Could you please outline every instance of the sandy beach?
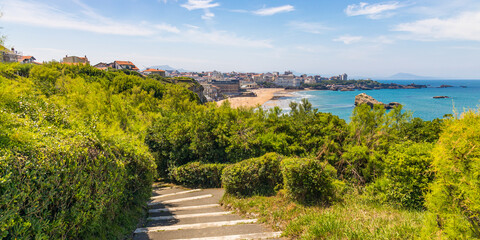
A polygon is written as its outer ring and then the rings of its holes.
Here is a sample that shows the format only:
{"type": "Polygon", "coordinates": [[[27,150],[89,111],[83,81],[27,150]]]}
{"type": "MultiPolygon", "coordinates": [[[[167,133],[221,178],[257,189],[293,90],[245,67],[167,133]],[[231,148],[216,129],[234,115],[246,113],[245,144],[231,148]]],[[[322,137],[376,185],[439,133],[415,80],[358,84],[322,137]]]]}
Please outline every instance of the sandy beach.
{"type": "MultiPolygon", "coordinates": [[[[286,90],[282,88],[263,88],[259,89],[253,89],[248,91],[254,92],[258,96],[254,97],[245,97],[227,98],[233,108],[244,107],[255,107],[258,105],[262,105],[274,97],[287,97],[291,95],[292,90],[286,90]]],[[[222,100],[217,102],[218,105],[220,105],[226,100],[222,100]]]]}

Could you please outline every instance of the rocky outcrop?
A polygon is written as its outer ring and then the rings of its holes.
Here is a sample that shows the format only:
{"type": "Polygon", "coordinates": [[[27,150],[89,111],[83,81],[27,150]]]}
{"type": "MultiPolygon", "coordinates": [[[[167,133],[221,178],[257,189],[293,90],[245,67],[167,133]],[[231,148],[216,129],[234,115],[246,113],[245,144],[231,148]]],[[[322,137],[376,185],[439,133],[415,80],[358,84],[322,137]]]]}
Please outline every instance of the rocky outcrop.
{"type": "Polygon", "coordinates": [[[373,108],[374,105],[384,105],[384,103],[378,101],[372,97],[364,93],[360,93],[362,94],[358,94],[355,98],[355,106],[358,106],[362,104],[366,104],[373,108]]]}
{"type": "Polygon", "coordinates": [[[392,102],[388,104],[385,104],[385,108],[388,109],[392,109],[396,107],[401,106],[401,104],[397,102],[392,102]]]}
{"type": "MultiPolygon", "coordinates": [[[[198,84],[198,82],[195,82],[195,84],[192,84],[187,88],[198,95],[199,99],[202,104],[207,102],[207,100],[203,93],[204,89],[202,85],[198,84]]],[[[193,81],[195,81],[194,79],[193,81]]]]}
{"type": "Polygon", "coordinates": [[[441,86],[437,88],[450,88],[454,86],[451,85],[441,85],[441,86]]]}
{"type": "Polygon", "coordinates": [[[450,98],[447,96],[435,96],[432,98],[437,99],[441,99],[450,98]]]}
{"type": "Polygon", "coordinates": [[[358,106],[362,104],[366,104],[370,106],[372,108],[376,105],[381,105],[387,109],[391,109],[401,105],[400,103],[396,102],[392,102],[388,104],[385,104],[364,93],[361,93],[355,97],[355,106],[358,106]]]}

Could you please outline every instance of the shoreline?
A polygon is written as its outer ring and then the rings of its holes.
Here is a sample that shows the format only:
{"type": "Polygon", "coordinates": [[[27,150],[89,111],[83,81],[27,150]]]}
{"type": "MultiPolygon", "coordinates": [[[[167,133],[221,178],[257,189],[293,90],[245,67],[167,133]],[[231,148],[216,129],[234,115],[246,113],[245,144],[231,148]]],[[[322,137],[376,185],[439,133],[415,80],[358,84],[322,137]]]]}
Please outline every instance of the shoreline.
{"type": "Polygon", "coordinates": [[[253,89],[249,92],[253,92],[257,95],[254,97],[241,97],[229,98],[216,102],[219,107],[224,101],[229,100],[231,108],[248,107],[254,107],[261,106],[271,100],[275,101],[281,98],[288,97],[293,97],[292,92],[304,91],[306,90],[286,90],[283,88],[261,88],[257,89],[253,89]]]}

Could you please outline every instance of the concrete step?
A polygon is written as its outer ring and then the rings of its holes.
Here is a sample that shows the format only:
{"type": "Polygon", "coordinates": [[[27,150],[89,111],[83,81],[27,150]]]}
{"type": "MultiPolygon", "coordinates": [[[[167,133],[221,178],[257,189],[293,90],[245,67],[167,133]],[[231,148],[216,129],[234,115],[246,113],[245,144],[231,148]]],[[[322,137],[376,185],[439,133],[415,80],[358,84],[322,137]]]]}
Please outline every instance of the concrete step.
{"type": "Polygon", "coordinates": [[[231,212],[225,211],[217,211],[217,212],[197,213],[184,214],[176,215],[178,214],[173,215],[157,216],[151,216],[146,219],[149,221],[157,221],[168,220],[177,219],[196,218],[206,217],[219,216],[227,215],[231,214],[231,212]]]}
{"type": "Polygon", "coordinates": [[[200,195],[187,197],[181,198],[176,198],[167,200],[159,201],[153,201],[148,203],[149,206],[167,204],[178,203],[182,202],[193,201],[195,200],[209,198],[213,197],[213,195],[211,194],[206,194],[204,195],[200,195]]]}
{"type": "Polygon", "coordinates": [[[182,218],[178,219],[176,218],[172,218],[160,220],[151,220],[146,223],[147,228],[148,227],[161,226],[167,226],[176,224],[181,225],[189,224],[206,223],[214,222],[231,221],[242,220],[243,218],[237,215],[231,214],[227,214],[229,215],[210,216],[200,217],[182,218]]]}
{"type": "MultiPolygon", "coordinates": [[[[187,229],[172,231],[151,232],[145,233],[139,233],[135,235],[134,240],[160,239],[162,240],[179,239],[183,239],[217,237],[226,237],[239,235],[268,233],[272,231],[259,224],[238,224],[229,226],[215,227],[199,229],[187,229]]],[[[239,239],[248,239],[247,237],[239,239]]],[[[276,236],[272,238],[280,238],[276,236]]],[[[262,239],[260,238],[252,238],[255,239],[262,239]]]]}
{"type": "Polygon", "coordinates": [[[180,195],[185,194],[196,192],[202,191],[200,190],[202,189],[191,189],[193,190],[188,190],[176,192],[168,193],[163,193],[156,196],[152,196],[151,199],[152,200],[159,199],[163,199],[167,197],[176,196],[180,195]]]}
{"type": "Polygon", "coordinates": [[[177,189],[173,191],[163,192],[165,191],[158,192],[158,194],[152,195],[152,196],[150,201],[159,200],[157,201],[164,200],[169,200],[179,198],[196,196],[205,194],[207,193],[201,193],[205,190],[199,189],[200,190],[194,189],[177,189]]]}
{"type": "Polygon", "coordinates": [[[149,208],[149,216],[144,227],[139,228],[135,231],[134,240],[153,239],[157,239],[198,240],[200,239],[209,240],[257,239],[280,239],[281,232],[274,232],[260,224],[256,224],[257,219],[244,219],[240,216],[224,210],[218,203],[223,195],[224,189],[187,189],[174,186],[172,187],[163,187],[154,189],[151,200],[148,202],[149,208]]]}
{"type": "Polygon", "coordinates": [[[148,210],[149,215],[150,214],[161,213],[167,213],[167,214],[175,212],[175,213],[180,212],[187,212],[198,211],[198,210],[202,211],[205,209],[216,209],[220,208],[220,204],[216,203],[212,203],[214,204],[209,204],[194,206],[181,207],[161,208],[152,209],[148,210]]]}
{"type": "Polygon", "coordinates": [[[278,238],[281,236],[282,232],[266,232],[262,233],[255,233],[243,234],[233,235],[223,236],[211,237],[197,238],[179,239],[175,239],[178,240],[236,240],[253,239],[257,240],[262,239],[267,239],[278,238]]]}
{"type": "Polygon", "coordinates": [[[254,223],[258,220],[254,219],[242,219],[238,220],[232,220],[222,221],[206,222],[186,224],[179,224],[164,226],[154,226],[143,228],[136,228],[135,233],[157,232],[162,231],[170,231],[190,229],[200,229],[216,227],[220,227],[224,226],[241,224],[248,223],[254,223]]]}

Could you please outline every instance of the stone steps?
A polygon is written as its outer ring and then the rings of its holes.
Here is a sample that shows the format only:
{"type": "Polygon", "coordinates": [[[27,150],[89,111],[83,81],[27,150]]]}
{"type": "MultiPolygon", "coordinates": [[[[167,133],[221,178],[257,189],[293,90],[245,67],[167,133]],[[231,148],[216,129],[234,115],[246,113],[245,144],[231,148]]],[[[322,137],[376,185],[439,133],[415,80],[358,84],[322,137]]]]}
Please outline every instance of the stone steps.
{"type": "Polygon", "coordinates": [[[194,240],[204,239],[211,240],[256,239],[280,239],[281,232],[274,232],[262,225],[257,223],[257,219],[245,219],[240,216],[224,210],[218,203],[224,192],[223,189],[185,189],[178,187],[156,188],[149,203],[149,216],[144,226],[136,229],[134,236],[134,240],[152,239],[165,240],[169,239],[194,240]]]}

